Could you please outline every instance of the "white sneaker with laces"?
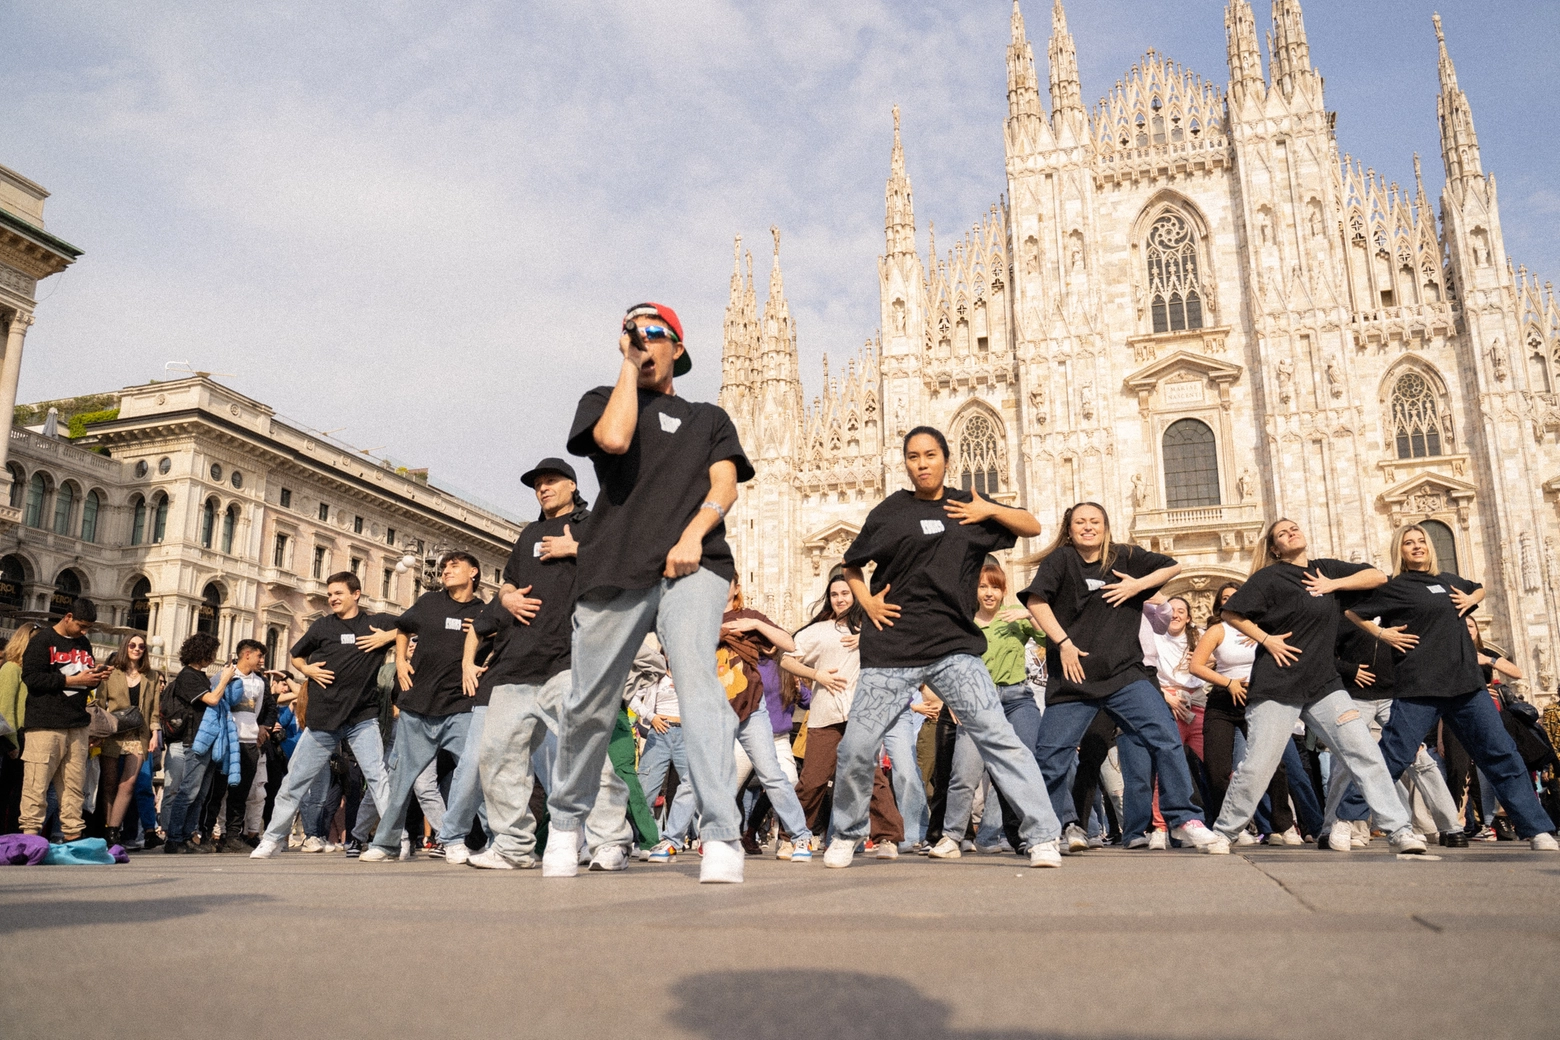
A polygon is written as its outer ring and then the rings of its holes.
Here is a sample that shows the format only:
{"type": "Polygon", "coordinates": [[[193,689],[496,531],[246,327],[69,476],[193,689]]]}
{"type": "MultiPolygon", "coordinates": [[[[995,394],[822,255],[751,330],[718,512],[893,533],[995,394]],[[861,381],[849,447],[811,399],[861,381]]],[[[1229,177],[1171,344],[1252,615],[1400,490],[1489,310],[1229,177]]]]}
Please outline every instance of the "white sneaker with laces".
{"type": "Polygon", "coordinates": [[[268,859],[276,857],[282,850],[280,843],[271,839],[263,838],[260,843],[251,853],[249,859],[268,859]]]}
{"type": "Polygon", "coordinates": [[[589,870],[597,872],[621,871],[626,869],[629,861],[629,854],[627,846],[619,844],[612,844],[599,847],[589,861],[589,870]]]}
{"type": "Polygon", "coordinates": [[[577,856],[577,864],[580,866],[588,866],[592,860],[592,855],[589,848],[587,837],[583,829],[580,833],[580,838],[577,856]]]}
{"type": "Polygon", "coordinates": [[[1213,855],[1229,855],[1231,848],[1229,839],[1216,833],[1214,839],[1199,847],[1202,852],[1213,855]]]}
{"type": "Polygon", "coordinates": [[[1277,836],[1269,835],[1269,844],[1282,844],[1290,846],[1302,846],[1306,844],[1305,840],[1298,832],[1295,827],[1291,827],[1277,836]]]}
{"type": "Polygon", "coordinates": [[[1235,846],[1249,846],[1259,844],[1259,839],[1248,830],[1242,830],[1236,836],[1234,842],[1235,846]]]}
{"type": "Polygon", "coordinates": [[[1171,836],[1178,840],[1184,845],[1191,845],[1199,848],[1215,839],[1215,834],[1202,821],[1194,820],[1173,829],[1171,836]]]}
{"type": "Polygon", "coordinates": [[[1164,851],[1168,849],[1168,836],[1166,832],[1161,830],[1154,830],[1149,837],[1148,845],[1148,849],[1152,851],[1164,851]]]}
{"type": "Polygon", "coordinates": [[[456,865],[462,865],[469,862],[473,854],[465,842],[461,840],[446,846],[444,859],[447,864],[456,865]]]}
{"type": "Polygon", "coordinates": [[[1531,850],[1545,852],[1560,852],[1560,842],[1557,842],[1555,833],[1545,832],[1533,836],[1530,840],[1531,850]]]}
{"type": "Polygon", "coordinates": [[[702,847],[702,859],[700,873],[700,883],[718,883],[739,884],[743,882],[746,854],[739,840],[726,841],[704,841],[702,847]]]}
{"type": "Polygon", "coordinates": [[[578,873],[579,862],[578,855],[579,831],[565,831],[554,828],[549,831],[548,839],[542,859],[542,877],[575,877],[578,873]]]}
{"type": "Polygon", "coordinates": [[[1029,866],[1033,868],[1056,868],[1062,865],[1061,853],[1058,840],[1052,840],[1039,843],[1029,849],[1029,866]]]}
{"type": "Polygon", "coordinates": [[[782,839],[778,844],[775,859],[788,861],[792,858],[795,848],[792,842],[786,839],[782,839]]]}
{"type": "Polygon", "coordinates": [[[1328,847],[1334,852],[1349,852],[1353,846],[1353,827],[1349,821],[1338,820],[1333,824],[1328,837],[1328,847]]]}
{"type": "Polygon", "coordinates": [[[392,856],[379,847],[374,845],[368,845],[357,858],[359,862],[368,862],[373,863],[386,862],[391,860],[392,856]]]}
{"type": "Polygon", "coordinates": [[[896,860],[899,854],[897,844],[892,841],[884,841],[876,843],[874,854],[876,859],[883,860],[896,860]]]}
{"type": "Polygon", "coordinates": [[[1390,837],[1390,847],[1394,853],[1401,855],[1426,855],[1427,845],[1423,838],[1406,829],[1390,837]]]}
{"type": "Polygon", "coordinates": [[[1062,849],[1063,853],[1070,855],[1088,850],[1090,846],[1087,832],[1075,822],[1067,825],[1063,834],[1066,844],[1062,849]]]}
{"type": "Polygon", "coordinates": [[[326,849],[326,843],[322,838],[315,836],[307,836],[298,850],[305,853],[323,853],[326,849]]]}
{"type": "Polygon", "coordinates": [[[490,847],[489,849],[468,857],[465,861],[468,865],[482,869],[505,870],[513,870],[517,865],[490,847]]]}
{"type": "Polygon", "coordinates": [[[959,843],[947,836],[943,836],[936,845],[931,848],[927,854],[930,859],[956,859],[961,858],[962,854],[959,843]]]}
{"type": "Polygon", "coordinates": [[[853,859],[856,845],[855,840],[836,837],[831,840],[824,857],[824,863],[826,867],[840,869],[849,867],[853,859]]]}

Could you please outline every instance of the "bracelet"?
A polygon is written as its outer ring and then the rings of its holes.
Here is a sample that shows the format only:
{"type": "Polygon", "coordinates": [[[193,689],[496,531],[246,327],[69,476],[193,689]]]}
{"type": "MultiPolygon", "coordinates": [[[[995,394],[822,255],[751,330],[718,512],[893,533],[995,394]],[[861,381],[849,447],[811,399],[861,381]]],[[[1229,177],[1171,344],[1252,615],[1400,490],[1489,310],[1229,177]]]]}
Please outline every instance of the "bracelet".
{"type": "Polygon", "coordinates": [[[1059,649],[1067,643],[1072,641],[1071,636],[1064,636],[1064,638],[1057,643],[1058,649],[1059,649]]]}
{"type": "Polygon", "coordinates": [[[726,510],[717,503],[713,501],[706,501],[700,505],[700,509],[712,509],[717,512],[718,517],[723,521],[726,515],[726,510]]]}
{"type": "Polygon", "coordinates": [[[1267,634],[1259,641],[1259,645],[1265,647],[1267,639],[1271,638],[1271,634],[1267,634]]]}

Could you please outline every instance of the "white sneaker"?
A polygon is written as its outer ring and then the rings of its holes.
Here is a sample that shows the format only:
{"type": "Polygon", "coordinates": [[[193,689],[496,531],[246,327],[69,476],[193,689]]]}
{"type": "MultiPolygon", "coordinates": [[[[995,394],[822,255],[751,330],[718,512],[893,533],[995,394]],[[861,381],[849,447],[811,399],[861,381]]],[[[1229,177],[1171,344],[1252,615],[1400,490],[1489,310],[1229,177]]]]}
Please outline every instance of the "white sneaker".
{"type": "Polygon", "coordinates": [[[789,861],[792,857],[795,847],[792,842],[786,839],[782,839],[778,844],[775,859],[789,861]]]}
{"type": "Polygon", "coordinates": [[[1151,846],[1150,838],[1146,835],[1138,835],[1125,842],[1124,849],[1129,851],[1149,849],[1151,846]]]}
{"type": "Polygon", "coordinates": [[[892,860],[897,859],[899,853],[896,842],[889,841],[885,841],[876,843],[874,854],[876,859],[883,860],[892,860]]]}
{"type": "Polygon", "coordinates": [[[481,869],[502,870],[527,869],[535,865],[534,857],[525,857],[519,862],[512,861],[491,847],[478,853],[470,855],[465,861],[468,865],[481,869]]]}
{"type": "Polygon", "coordinates": [[[964,852],[972,852],[976,851],[976,846],[973,840],[965,839],[961,843],[961,850],[964,852]]]}
{"type": "Polygon", "coordinates": [[[456,865],[462,865],[468,863],[474,855],[463,840],[446,846],[444,860],[447,864],[456,865]]]}
{"type": "Polygon", "coordinates": [[[1560,842],[1557,842],[1555,833],[1545,832],[1533,836],[1530,840],[1531,850],[1545,852],[1560,852],[1560,842]]]}
{"type": "Polygon", "coordinates": [[[259,844],[251,853],[249,859],[269,859],[279,855],[282,850],[280,843],[271,839],[263,838],[259,844]]]}
{"type": "Polygon", "coordinates": [[[739,884],[743,882],[746,854],[739,840],[726,841],[706,841],[702,843],[702,858],[699,883],[718,883],[739,884]]]}
{"type": "Polygon", "coordinates": [[[1259,844],[1259,839],[1248,830],[1243,829],[1235,836],[1234,845],[1239,846],[1250,846],[1259,844]]]}
{"type": "Polygon", "coordinates": [[[1394,853],[1401,855],[1424,855],[1427,850],[1427,845],[1423,838],[1408,829],[1392,836],[1390,840],[1390,847],[1394,853]]]}
{"type": "Polygon", "coordinates": [[[1184,845],[1191,845],[1199,848],[1215,839],[1215,834],[1202,821],[1194,820],[1173,829],[1171,836],[1178,840],[1184,845]]]}
{"type": "Polygon", "coordinates": [[[1168,836],[1165,831],[1155,830],[1150,835],[1147,847],[1152,851],[1163,851],[1168,849],[1168,836]]]}
{"type": "Polygon", "coordinates": [[[619,844],[610,844],[599,847],[589,861],[589,870],[597,872],[621,871],[626,869],[629,861],[629,852],[627,846],[619,844]]]}
{"type": "Polygon", "coordinates": [[[825,866],[831,868],[848,868],[853,860],[856,844],[855,840],[836,837],[831,840],[824,857],[825,866]]]}
{"type": "Polygon", "coordinates": [[[588,866],[592,860],[592,855],[589,848],[587,836],[583,829],[580,831],[580,839],[577,854],[577,865],[582,866],[588,866]]]}
{"type": "Polygon", "coordinates": [[[1328,847],[1334,852],[1348,852],[1352,849],[1353,827],[1349,821],[1337,820],[1332,826],[1327,841],[1328,847]]]}
{"type": "Polygon", "coordinates": [[[322,838],[315,836],[306,837],[299,849],[300,852],[309,853],[323,853],[326,849],[326,843],[322,838]]]}
{"type": "Polygon", "coordinates": [[[1230,840],[1221,835],[1215,834],[1214,839],[1198,847],[1203,853],[1214,855],[1229,855],[1231,849],[1230,840]]]}
{"type": "Polygon", "coordinates": [[[413,856],[413,852],[410,837],[406,836],[401,839],[400,843],[398,860],[402,862],[409,861],[413,856]]]}
{"type": "Polygon", "coordinates": [[[374,863],[391,861],[392,856],[381,848],[375,845],[368,845],[360,854],[357,858],[359,862],[369,862],[374,863]]]}
{"type": "Polygon", "coordinates": [[[1029,866],[1033,868],[1054,868],[1062,866],[1061,853],[1058,840],[1052,840],[1039,843],[1029,849],[1029,866]]]}
{"type": "Polygon", "coordinates": [[[929,850],[927,854],[930,859],[956,859],[961,858],[962,854],[959,843],[947,836],[943,836],[938,843],[929,850]]]}
{"type": "Polygon", "coordinates": [[[542,877],[575,877],[578,873],[578,853],[579,831],[565,831],[554,828],[549,831],[548,839],[542,859],[542,877]]]}
{"type": "Polygon", "coordinates": [[[1278,835],[1269,835],[1267,842],[1271,845],[1281,844],[1291,846],[1302,846],[1306,844],[1305,840],[1292,825],[1290,828],[1278,835]]]}
{"type": "Polygon", "coordinates": [[[1087,832],[1075,822],[1068,824],[1063,833],[1066,844],[1062,851],[1069,855],[1086,851],[1090,848],[1087,832]]]}

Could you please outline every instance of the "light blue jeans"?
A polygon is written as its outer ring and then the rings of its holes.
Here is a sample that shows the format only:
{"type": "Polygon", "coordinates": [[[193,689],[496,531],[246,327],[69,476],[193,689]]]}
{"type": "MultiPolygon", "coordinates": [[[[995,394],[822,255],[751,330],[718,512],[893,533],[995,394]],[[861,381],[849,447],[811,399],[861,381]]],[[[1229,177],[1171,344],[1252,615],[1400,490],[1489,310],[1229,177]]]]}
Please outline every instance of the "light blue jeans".
{"type": "Polygon", "coordinates": [[[647,802],[652,808],[664,785],[669,764],[675,766],[678,772],[679,783],[671,804],[667,808],[661,837],[681,849],[684,845],[686,836],[693,823],[695,806],[691,786],[688,782],[688,763],[681,725],[669,725],[666,733],[658,733],[652,727],[646,736],[639,763],[639,780],[647,802]]]}
{"type": "MultiPolygon", "coordinates": [[[[180,749],[182,775],[174,795],[167,828],[168,841],[188,842],[198,828],[208,786],[207,777],[212,765],[212,753],[214,746],[203,754],[196,754],[187,744],[174,745],[180,749]]],[[[165,797],[169,788],[165,777],[165,797]]]]}
{"type": "Polygon", "coordinates": [[[795,791],[795,782],[788,777],[782,769],[776,752],[774,731],[767,709],[761,704],[738,726],[737,739],[750,761],[753,773],[769,796],[773,810],[781,826],[794,842],[800,844],[813,838],[795,791]]]}
{"type": "Polygon", "coordinates": [[[917,721],[922,717],[908,710],[897,719],[884,736],[883,744],[892,764],[892,780],[896,802],[904,823],[905,842],[907,847],[923,841],[929,824],[929,807],[925,792],[925,785],[916,756],[917,721]]]}
{"type": "Polygon", "coordinates": [[[264,840],[285,844],[293,819],[306,795],[329,763],[330,757],[343,739],[351,747],[375,805],[382,808],[388,805],[389,785],[384,766],[384,751],[377,718],[371,718],[353,725],[330,731],[319,731],[306,727],[300,735],[289,764],[289,771],[275,801],[272,819],[264,835],[264,840]]]}
{"type": "Polygon", "coordinates": [[[996,688],[981,658],[968,654],[951,654],[925,666],[865,669],[861,670],[846,732],[839,745],[834,792],[833,829],[836,836],[857,841],[867,836],[874,759],[888,731],[909,712],[910,699],[921,685],[927,685],[953,710],[1021,819],[1018,827],[1022,840],[1031,846],[1059,838],[1061,829],[1054,812],[1032,747],[1022,745],[1005,713],[996,688]]]}
{"type": "Polygon", "coordinates": [[[464,754],[471,717],[468,711],[445,716],[429,716],[402,710],[396,719],[392,770],[389,783],[388,810],[380,812],[379,823],[372,840],[374,845],[393,855],[398,854],[407,811],[416,784],[434,762],[440,749],[457,755],[464,754]]]}
{"type": "Polygon", "coordinates": [[[742,827],[735,797],[734,751],[737,720],[715,671],[715,655],[730,582],[703,568],[679,579],[661,579],[648,588],[591,593],[578,599],[573,620],[572,683],[561,712],[556,780],[549,802],[553,829],[577,832],[594,804],[629,669],[647,633],[656,631],[677,687],[690,782],[704,841],[737,841],[742,827]]]}
{"type": "MultiPolygon", "coordinates": [[[[967,728],[960,724],[957,731],[946,796],[943,835],[961,843],[967,832],[973,809],[974,798],[985,777],[984,762],[967,728]]],[[[987,811],[997,802],[994,797],[988,804],[987,811]]]]}
{"type": "Polygon", "coordinates": [[[1410,820],[1369,727],[1366,716],[1340,686],[1304,706],[1283,704],[1272,700],[1249,700],[1246,706],[1247,754],[1233,774],[1215,830],[1227,837],[1234,837],[1250,820],[1284,754],[1297,720],[1304,719],[1356,780],[1381,829],[1394,836],[1410,830],[1410,820]]]}
{"type": "Polygon", "coordinates": [[[459,754],[455,771],[451,776],[444,817],[437,839],[443,845],[465,841],[472,828],[474,819],[480,819],[485,832],[490,832],[481,789],[479,773],[480,747],[489,706],[474,706],[470,714],[465,743],[459,754]]]}
{"type": "MultiPolygon", "coordinates": [[[[538,822],[529,809],[536,773],[536,763],[550,733],[557,729],[559,708],[572,680],[566,669],[541,684],[509,684],[493,687],[478,755],[483,799],[487,809],[492,850],[515,864],[534,856],[538,822]]],[[[607,761],[600,778],[600,792],[586,821],[587,842],[592,850],[608,844],[629,845],[633,834],[627,818],[628,788],[607,761]]]]}

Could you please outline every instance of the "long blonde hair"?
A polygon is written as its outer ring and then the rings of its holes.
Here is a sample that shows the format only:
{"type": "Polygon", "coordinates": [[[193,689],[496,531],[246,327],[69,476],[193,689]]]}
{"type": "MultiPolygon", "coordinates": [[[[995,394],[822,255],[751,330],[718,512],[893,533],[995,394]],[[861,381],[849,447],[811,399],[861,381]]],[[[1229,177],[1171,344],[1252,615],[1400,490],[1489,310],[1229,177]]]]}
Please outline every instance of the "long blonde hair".
{"type": "Polygon", "coordinates": [[[1272,542],[1273,531],[1279,523],[1288,522],[1296,522],[1286,517],[1278,517],[1264,527],[1258,543],[1254,551],[1250,570],[1248,576],[1254,575],[1259,571],[1275,563],[1280,562],[1278,554],[1272,542]]]}
{"type": "Polygon", "coordinates": [[[39,630],[39,626],[32,622],[24,622],[15,631],[7,643],[3,651],[3,658],[5,662],[20,666],[27,647],[31,639],[39,630]]]}
{"type": "Polygon", "coordinates": [[[1104,523],[1104,539],[1102,545],[1101,563],[1103,570],[1108,572],[1114,565],[1118,549],[1124,549],[1129,557],[1132,550],[1132,545],[1119,546],[1113,543],[1111,537],[1109,516],[1107,510],[1097,502],[1084,501],[1067,508],[1062,516],[1059,529],[1055,538],[1039,557],[1041,561],[1062,547],[1073,547],[1070,528],[1072,519],[1076,510],[1084,507],[1095,509],[1100,513],[1104,523]]]}
{"type": "Polygon", "coordinates": [[[1428,550],[1428,574],[1440,574],[1439,562],[1434,543],[1426,529],[1418,524],[1407,524],[1400,527],[1395,533],[1392,540],[1394,558],[1392,574],[1396,577],[1405,571],[1402,550],[1402,542],[1408,533],[1418,531],[1425,539],[1428,550]]]}

